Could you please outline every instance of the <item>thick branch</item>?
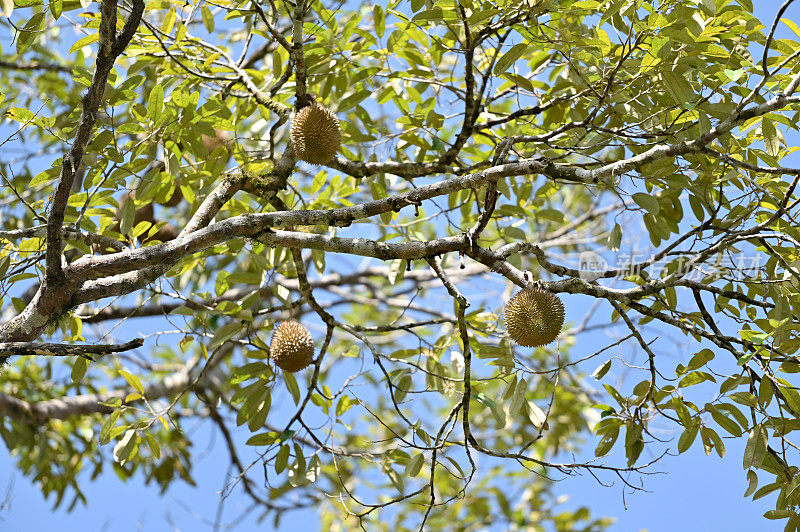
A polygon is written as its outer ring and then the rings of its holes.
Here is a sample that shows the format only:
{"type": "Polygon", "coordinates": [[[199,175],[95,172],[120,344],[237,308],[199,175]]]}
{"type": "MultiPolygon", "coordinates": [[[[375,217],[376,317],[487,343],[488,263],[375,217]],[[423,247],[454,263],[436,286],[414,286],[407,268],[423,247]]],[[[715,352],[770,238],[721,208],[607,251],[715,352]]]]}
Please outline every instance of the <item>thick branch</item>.
{"type": "MultiPolygon", "coordinates": [[[[0,416],[8,416],[40,423],[52,419],[66,419],[74,416],[101,413],[111,413],[115,408],[100,403],[107,403],[115,399],[123,400],[131,393],[136,391],[130,386],[113,391],[52,399],[36,402],[32,402],[17,398],[0,392],[0,416]]],[[[193,383],[194,378],[190,374],[188,365],[183,370],[147,385],[145,389],[144,397],[149,400],[167,397],[184,390],[193,383]]]]}
{"type": "Polygon", "coordinates": [[[99,34],[99,47],[94,75],[86,94],[82,98],[82,110],[72,147],[63,160],[60,175],[49,214],[47,226],[46,273],[46,280],[53,284],[59,284],[63,277],[61,258],[62,251],[63,225],[66,208],[76,171],[80,167],[86,146],[90,140],[109,75],[116,59],[124,50],[138,27],[144,7],[143,0],[134,0],[132,11],[119,37],[115,36],[117,16],[117,4],[115,0],[103,0],[101,4],[101,20],[99,34]]]}
{"type": "Polygon", "coordinates": [[[79,356],[92,359],[92,355],[104,355],[112,353],[127,351],[141,347],[144,343],[144,339],[138,338],[124,344],[90,345],[81,345],[50,343],[22,342],[10,342],[0,343],[0,356],[79,356]]]}
{"type": "Polygon", "coordinates": [[[0,69],[24,71],[42,70],[47,71],[68,73],[72,71],[71,67],[54,63],[46,63],[37,61],[22,63],[24,62],[0,60],[0,69]]]}

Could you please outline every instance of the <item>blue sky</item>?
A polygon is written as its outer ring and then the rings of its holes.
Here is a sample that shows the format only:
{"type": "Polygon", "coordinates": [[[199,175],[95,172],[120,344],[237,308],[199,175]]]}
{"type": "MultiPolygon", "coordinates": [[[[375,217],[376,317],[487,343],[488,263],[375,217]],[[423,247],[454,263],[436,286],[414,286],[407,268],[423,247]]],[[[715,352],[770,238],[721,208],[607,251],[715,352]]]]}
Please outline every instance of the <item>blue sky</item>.
{"type": "MultiPolygon", "coordinates": [[[[177,482],[162,496],[154,485],[145,486],[140,474],[124,484],[109,468],[94,482],[85,481],[83,488],[90,504],[68,513],[63,509],[52,511],[51,504],[30,481],[15,470],[8,453],[0,448],[0,531],[58,530],[107,531],[146,530],[150,532],[213,530],[219,506],[219,492],[227,482],[228,457],[220,438],[201,423],[194,432],[196,462],[193,471],[198,488],[177,482]]],[[[710,530],[783,530],[783,521],[766,521],[761,515],[773,507],[774,497],[769,496],[754,502],[741,496],[746,488],[746,479],[740,463],[745,440],[728,440],[726,457],[723,461],[714,454],[707,457],[697,443],[686,453],[677,457],[667,456],[653,470],[662,473],[644,478],[646,492],[630,493],[618,480],[612,487],[603,487],[591,476],[569,477],[555,487],[556,494],[567,496],[564,507],[590,506],[596,516],[609,515],[618,518],[611,531],[626,532],[646,529],[652,532],[710,530]]],[[[277,531],[316,530],[319,526],[316,515],[309,510],[289,514],[277,531]]],[[[250,503],[237,492],[223,506],[220,522],[224,524],[237,517],[250,503]]],[[[601,332],[583,336],[585,344],[571,353],[574,358],[607,345],[601,332]]],[[[756,15],[768,26],[782,2],[755,0],[756,15]]],[[[255,512],[237,527],[236,531],[273,530],[270,519],[258,525],[253,517],[259,513],[255,512]]],[[[566,300],[567,320],[578,322],[586,306],[566,300]]],[[[795,20],[800,19],[800,4],[790,9],[786,16],[795,20]]],[[[255,453],[246,448],[242,459],[254,458],[255,453]]],[[[675,351],[675,362],[685,362],[679,349],[675,351]]],[[[576,457],[587,459],[594,456],[590,447],[584,456],[576,457]]],[[[786,162],[800,164],[797,157],[786,162]]],[[[685,354],[687,359],[696,349],[685,354]]],[[[782,35],[793,37],[788,31],[782,35]]]]}

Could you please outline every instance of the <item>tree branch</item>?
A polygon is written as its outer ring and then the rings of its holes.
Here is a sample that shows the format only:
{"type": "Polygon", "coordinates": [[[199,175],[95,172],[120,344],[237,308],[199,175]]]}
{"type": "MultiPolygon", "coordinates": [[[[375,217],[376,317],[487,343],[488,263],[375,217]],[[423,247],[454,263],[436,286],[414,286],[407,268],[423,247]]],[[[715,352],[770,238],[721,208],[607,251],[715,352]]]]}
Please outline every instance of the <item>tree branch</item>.
{"type": "Polygon", "coordinates": [[[0,343],[0,356],[78,356],[91,359],[93,354],[102,356],[107,354],[127,351],[141,347],[144,343],[143,338],[137,338],[124,344],[90,345],[82,345],[51,343],[21,342],[8,342],[0,343]]]}
{"type": "Polygon", "coordinates": [[[46,278],[49,283],[56,285],[63,281],[62,258],[63,223],[66,208],[76,171],[80,167],[86,146],[90,140],[109,75],[116,59],[124,50],[138,27],[144,8],[144,0],[133,0],[133,8],[120,36],[115,36],[117,16],[117,0],[102,0],[98,51],[95,71],[90,85],[82,100],[82,110],[72,147],[63,160],[60,174],[47,222],[46,278]]]}
{"type": "MultiPolygon", "coordinates": [[[[51,399],[37,402],[33,402],[17,398],[8,394],[0,393],[0,416],[8,416],[19,419],[27,419],[31,421],[40,423],[52,419],[67,419],[74,416],[101,413],[107,414],[113,412],[115,408],[103,404],[115,399],[125,400],[128,395],[136,391],[133,387],[129,386],[112,391],[51,399]]],[[[160,380],[155,381],[145,386],[144,398],[149,400],[167,397],[184,390],[193,383],[195,379],[190,373],[190,364],[181,370],[160,380]]],[[[209,382],[210,377],[204,377],[209,382]]]]}

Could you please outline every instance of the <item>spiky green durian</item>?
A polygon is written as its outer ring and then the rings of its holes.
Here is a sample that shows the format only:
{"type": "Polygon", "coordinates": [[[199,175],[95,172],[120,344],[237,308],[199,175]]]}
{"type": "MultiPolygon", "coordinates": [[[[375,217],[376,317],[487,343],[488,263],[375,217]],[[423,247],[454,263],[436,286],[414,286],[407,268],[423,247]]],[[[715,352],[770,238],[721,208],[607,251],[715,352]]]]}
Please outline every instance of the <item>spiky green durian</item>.
{"type": "Polygon", "coordinates": [[[538,287],[527,287],[512,297],[506,305],[504,311],[505,324],[507,331],[513,340],[520,345],[526,347],[542,346],[550,343],[558,337],[564,322],[565,312],[563,304],[559,298],[554,294],[538,287]]]}
{"type": "Polygon", "coordinates": [[[310,331],[303,325],[295,321],[288,321],[279,323],[273,334],[270,345],[270,351],[271,357],[277,366],[285,371],[294,372],[304,369],[312,362],[314,355],[314,342],[310,331]]]}
{"type": "Polygon", "coordinates": [[[297,158],[306,162],[314,164],[326,164],[335,157],[341,142],[341,133],[338,119],[334,113],[317,102],[298,111],[292,121],[291,132],[291,139],[294,152],[297,158]]]}

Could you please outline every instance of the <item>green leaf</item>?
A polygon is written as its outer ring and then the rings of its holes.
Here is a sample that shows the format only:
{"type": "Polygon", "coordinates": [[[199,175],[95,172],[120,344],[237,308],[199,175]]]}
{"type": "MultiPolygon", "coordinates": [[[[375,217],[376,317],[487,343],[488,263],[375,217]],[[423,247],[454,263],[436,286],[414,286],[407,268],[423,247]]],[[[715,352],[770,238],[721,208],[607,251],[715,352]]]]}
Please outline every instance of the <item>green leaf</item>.
{"type": "Polygon", "coordinates": [[[414,16],[413,20],[421,22],[428,21],[439,21],[444,19],[444,14],[441,7],[436,6],[423,11],[414,16]]]}
{"type": "Polygon", "coordinates": [[[18,32],[16,47],[17,55],[22,55],[35,41],[44,28],[45,20],[45,12],[39,12],[33,14],[24,27],[18,32]]]}
{"type": "Polygon", "coordinates": [[[612,386],[608,384],[604,384],[603,386],[610,395],[618,402],[620,406],[627,407],[627,402],[624,397],[620,394],[618,390],[612,386]]]}
{"type": "MultiPolygon", "coordinates": [[[[509,410],[512,416],[515,415],[526,401],[527,383],[525,379],[521,379],[516,387],[509,410]]],[[[544,417],[543,412],[541,417],[544,417]]],[[[538,409],[538,406],[535,407],[538,409]]]]}
{"type": "Polygon", "coordinates": [[[724,429],[734,436],[738,437],[742,435],[742,431],[738,424],[724,414],[716,410],[711,410],[712,418],[724,429]]]}
{"type": "Polygon", "coordinates": [[[698,369],[714,359],[715,355],[710,349],[705,348],[700,351],[694,355],[687,365],[687,371],[693,371],[698,369]]]}
{"type": "Polygon", "coordinates": [[[748,497],[753,494],[756,490],[758,485],[758,477],[756,473],[752,470],[748,470],[747,473],[748,483],[748,487],[745,492],[743,496],[748,497]]]}
{"type": "Polygon", "coordinates": [[[252,362],[233,369],[231,382],[237,383],[266,374],[269,374],[270,370],[269,366],[266,363],[258,361],[259,362],[252,362]]]}
{"type": "Polygon", "coordinates": [[[110,434],[121,414],[121,410],[114,410],[106,419],[103,423],[101,430],[99,434],[98,440],[100,444],[107,444],[110,440],[110,434]]]}
{"type": "Polygon", "coordinates": [[[761,129],[764,140],[766,150],[768,154],[774,157],[777,156],[780,151],[780,141],[777,130],[771,120],[766,117],[762,119],[762,124],[761,129]]]}
{"type": "Polygon", "coordinates": [[[385,14],[382,7],[376,4],[373,8],[373,14],[374,24],[375,30],[379,38],[383,37],[385,30],[385,14]]]}
{"type": "Polygon", "coordinates": [[[308,483],[314,483],[318,477],[321,467],[321,460],[318,454],[314,454],[309,461],[306,469],[305,478],[308,483]]]}
{"type": "Polygon", "coordinates": [[[751,430],[745,449],[743,457],[743,468],[747,469],[760,467],[767,449],[767,433],[760,424],[751,430]]]}
{"type": "Polygon", "coordinates": [[[72,369],[71,374],[71,378],[74,383],[79,383],[83,378],[89,366],[89,360],[85,358],[81,357],[76,357],[72,369]]]}
{"type": "Polygon", "coordinates": [[[395,259],[390,264],[389,273],[388,277],[389,283],[393,285],[396,284],[403,279],[406,268],[406,260],[402,259],[395,259]]]}
{"type": "Polygon", "coordinates": [[[162,84],[156,84],[151,91],[148,100],[148,115],[153,123],[158,123],[163,110],[164,94],[164,89],[162,84]]]}
{"type": "Polygon", "coordinates": [[[136,429],[128,429],[115,446],[113,450],[113,456],[116,461],[122,465],[123,465],[133,457],[133,451],[137,444],[136,429]]]}
{"type": "Polygon", "coordinates": [[[669,71],[662,71],[661,74],[665,87],[676,104],[683,105],[694,100],[694,92],[690,84],[682,75],[669,71]]]}
{"type": "Polygon", "coordinates": [[[249,412],[248,423],[248,428],[252,431],[258,430],[264,426],[271,407],[271,396],[269,388],[264,387],[256,400],[254,400],[247,404],[249,412]]]}
{"type": "Polygon", "coordinates": [[[213,33],[215,25],[213,16],[209,8],[204,5],[201,10],[202,19],[205,27],[208,33],[213,33]]]}
{"type": "Polygon", "coordinates": [[[145,435],[146,441],[155,459],[160,459],[161,455],[161,450],[159,445],[156,439],[151,433],[147,432],[145,435]]]}
{"type": "Polygon", "coordinates": [[[660,210],[660,206],[658,200],[654,197],[648,194],[639,192],[633,194],[632,198],[638,205],[654,215],[658,214],[660,210]]]}
{"type": "Polygon", "coordinates": [[[276,456],[274,467],[277,474],[279,474],[285,470],[288,464],[288,460],[290,456],[290,446],[287,444],[283,444],[278,452],[276,456]]]}
{"type": "Polygon", "coordinates": [[[783,378],[776,379],[779,388],[786,400],[787,405],[790,407],[794,414],[800,416],[800,394],[795,387],[783,378]]]}
{"type": "Polygon", "coordinates": [[[734,82],[740,79],[744,73],[744,69],[730,70],[732,69],[724,69],[724,73],[730,80],[734,82]]]}
{"type": "Polygon", "coordinates": [[[745,406],[750,407],[754,407],[757,405],[757,401],[754,395],[748,392],[738,392],[730,394],[730,398],[734,401],[745,406]]]}
{"type": "Polygon", "coordinates": [[[170,34],[174,26],[177,16],[175,9],[168,9],[164,17],[161,29],[166,34],[170,34]]]}
{"type": "Polygon", "coordinates": [[[446,458],[455,468],[459,473],[461,477],[466,477],[466,476],[461,466],[456,460],[449,456],[446,456],[446,458]]]}
{"type": "Polygon", "coordinates": [[[32,120],[36,117],[33,112],[26,108],[12,107],[5,112],[5,114],[15,121],[25,123],[32,120]]]}
{"type": "Polygon", "coordinates": [[[614,251],[618,251],[620,247],[622,235],[622,230],[620,224],[616,224],[612,230],[609,234],[607,241],[607,246],[610,250],[614,251]]]}
{"type": "Polygon", "coordinates": [[[642,437],[643,426],[632,421],[629,421],[626,425],[625,447],[628,467],[631,467],[637,460],[644,448],[644,441],[642,437]]]}
{"type": "Polygon", "coordinates": [[[692,372],[683,377],[680,381],[678,387],[681,388],[689,387],[703,382],[707,379],[706,374],[702,372],[692,372]]]}
{"type": "Polygon", "coordinates": [[[354,107],[367,98],[373,93],[367,90],[361,90],[353,93],[343,99],[339,104],[337,108],[337,112],[344,112],[354,107]]]}
{"type": "Polygon", "coordinates": [[[122,212],[120,220],[120,232],[124,235],[129,234],[132,228],[135,217],[135,213],[136,209],[134,200],[129,196],[125,196],[122,205],[122,212]]]}
{"type": "Polygon", "coordinates": [[[762,378],[759,386],[758,395],[758,402],[762,407],[766,407],[770,404],[773,397],[773,389],[772,382],[767,378],[762,378]]]}
{"type": "Polygon", "coordinates": [[[752,500],[757,500],[782,487],[782,483],[776,482],[775,483],[769,484],[757,490],[755,494],[753,494],[752,500]]]}
{"type": "Polygon", "coordinates": [[[342,355],[340,356],[354,358],[359,356],[360,352],[360,347],[356,345],[350,345],[347,350],[340,354],[342,355]]]}
{"type": "Polygon", "coordinates": [[[708,427],[701,427],[701,433],[706,440],[706,438],[712,442],[715,450],[720,458],[724,458],[725,450],[725,446],[723,441],[716,431],[708,427]]]}
{"type": "Polygon", "coordinates": [[[738,4],[745,8],[747,12],[752,13],[753,11],[753,7],[752,0],[736,0],[738,4]]]}
{"type": "Polygon", "coordinates": [[[118,373],[137,391],[144,396],[144,389],[139,379],[135,376],[124,370],[119,370],[118,373]]]}
{"type": "Polygon", "coordinates": [[[246,327],[241,321],[231,321],[219,328],[214,335],[208,345],[208,349],[212,350],[223,344],[230,339],[236,334],[246,327]]]}
{"type": "Polygon", "coordinates": [[[493,71],[495,75],[501,75],[513,65],[517,60],[521,58],[528,48],[528,45],[524,43],[520,43],[515,45],[498,60],[494,67],[493,71]]]}
{"type": "Polygon", "coordinates": [[[604,433],[602,438],[598,444],[595,450],[595,457],[605,456],[611,449],[618,438],[619,434],[619,428],[618,426],[604,433]]]}
{"type": "Polygon", "coordinates": [[[390,463],[384,461],[383,471],[390,480],[395,488],[399,493],[403,493],[405,488],[405,484],[404,480],[395,470],[390,463]]]}
{"type": "Polygon", "coordinates": [[[416,454],[411,458],[406,466],[405,471],[405,475],[409,477],[416,477],[419,473],[424,462],[424,456],[421,452],[416,454]]]}
{"type": "Polygon", "coordinates": [[[86,46],[93,44],[99,40],[99,33],[92,33],[82,38],[75,42],[69,50],[69,53],[72,53],[86,46]]]}
{"type": "Polygon", "coordinates": [[[246,442],[246,445],[253,446],[262,446],[269,445],[275,442],[278,436],[276,432],[265,432],[267,433],[262,433],[251,436],[246,442]]]}
{"type": "Polygon", "coordinates": [[[350,409],[353,404],[349,396],[345,395],[337,402],[336,413],[337,417],[342,415],[350,409]]]}
{"type": "Polygon", "coordinates": [[[294,401],[295,405],[299,404],[300,398],[300,391],[296,380],[294,376],[291,372],[283,371],[284,382],[287,388],[290,392],[294,401]]]}
{"type": "Polygon", "coordinates": [[[518,380],[516,375],[512,375],[512,376],[505,388],[500,398],[500,402],[506,402],[512,399],[514,395],[518,380]]]}
{"type": "Polygon", "coordinates": [[[764,513],[763,516],[768,519],[773,520],[782,519],[794,516],[794,511],[787,509],[783,510],[770,510],[764,513]]]}
{"type": "Polygon", "coordinates": [[[231,273],[226,270],[222,270],[218,272],[214,285],[216,296],[221,296],[230,286],[228,279],[231,273]]]}
{"type": "Polygon", "coordinates": [[[800,28],[795,22],[790,19],[784,18],[779,19],[785,24],[794,32],[796,36],[800,37],[800,28]]]}
{"type": "Polygon", "coordinates": [[[506,414],[502,407],[500,406],[493,400],[481,393],[474,394],[475,399],[488,407],[494,418],[498,427],[504,427],[506,423],[506,414]]]}
{"type": "MultiPolygon", "coordinates": [[[[62,13],[63,9],[63,0],[50,0],[49,5],[50,10],[53,17],[56,21],[62,13]]],[[[7,1],[14,1],[12,0],[0,0],[4,2],[7,1]]]]}
{"type": "Polygon", "coordinates": [[[689,199],[690,206],[696,218],[700,221],[704,220],[705,216],[705,210],[701,201],[696,195],[690,194],[689,199]]]}
{"type": "Polygon", "coordinates": [[[695,423],[690,427],[685,429],[679,439],[678,444],[678,452],[682,453],[689,449],[696,438],[699,430],[699,424],[695,423]]]}
{"type": "Polygon", "coordinates": [[[9,17],[14,9],[14,0],[0,0],[0,14],[4,17],[9,17]]]}
{"type": "Polygon", "coordinates": [[[717,8],[714,0],[700,0],[700,4],[708,16],[714,16],[717,12],[717,8]]]}
{"type": "Polygon", "coordinates": [[[537,405],[532,401],[526,401],[528,417],[533,426],[538,429],[543,428],[547,429],[549,426],[546,413],[537,405]]]}
{"type": "Polygon", "coordinates": [[[294,486],[299,486],[307,483],[305,475],[306,471],[306,461],[301,448],[299,444],[295,442],[294,447],[296,459],[289,472],[289,481],[294,486]]]}

